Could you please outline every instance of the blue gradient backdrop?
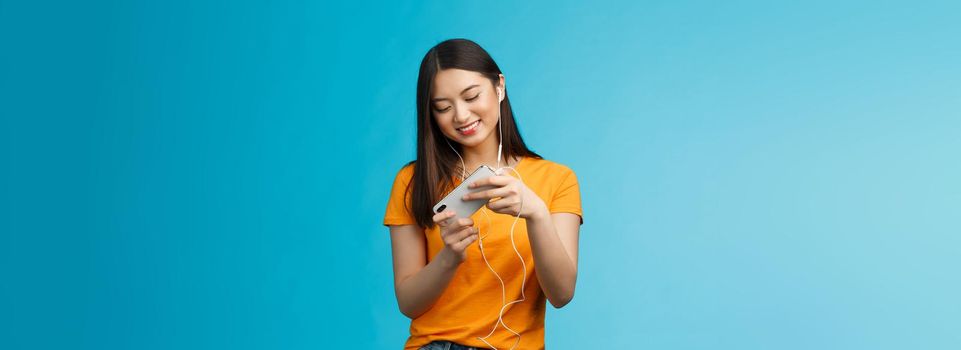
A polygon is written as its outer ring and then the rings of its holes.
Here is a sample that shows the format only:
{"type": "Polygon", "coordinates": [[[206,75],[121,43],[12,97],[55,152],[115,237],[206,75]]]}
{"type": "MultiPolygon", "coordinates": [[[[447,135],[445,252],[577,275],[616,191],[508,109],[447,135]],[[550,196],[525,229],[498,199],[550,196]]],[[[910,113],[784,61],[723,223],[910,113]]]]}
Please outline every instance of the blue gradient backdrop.
{"type": "Polygon", "coordinates": [[[399,348],[409,332],[393,296],[389,235],[380,224],[393,174],[414,155],[414,93],[418,62],[429,47],[446,38],[469,37],[489,50],[502,67],[524,136],[536,151],[577,171],[585,210],[577,295],[568,307],[548,310],[547,346],[552,349],[621,348],[680,349],[959,349],[961,338],[961,2],[813,1],[787,3],[763,1],[545,2],[398,2],[156,1],[64,2],[0,0],[0,226],[0,349],[256,349],[399,348]]]}

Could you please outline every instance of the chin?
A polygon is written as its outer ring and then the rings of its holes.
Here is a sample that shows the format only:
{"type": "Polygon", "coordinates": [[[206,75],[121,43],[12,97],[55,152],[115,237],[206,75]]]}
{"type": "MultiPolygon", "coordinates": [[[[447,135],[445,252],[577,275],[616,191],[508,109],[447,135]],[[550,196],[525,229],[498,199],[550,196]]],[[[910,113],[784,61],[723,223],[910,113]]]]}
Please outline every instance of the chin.
{"type": "Polygon", "coordinates": [[[481,144],[482,143],[482,139],[476,139],[472,137],[468,138],[465,139],[465,137],[460,135],[458,135],[457,141],[461,146],[471,148],[475,147],[481,144]]]}
{"type": "Polygon", "coordinates": [[[488,132],[482,135],[480,134],[476,134],[469,136],[463,136],[458,133],[459,142],[463,146],[472,148],[480,145],[489,138],[492,137],[493,132],[488,132]]]}

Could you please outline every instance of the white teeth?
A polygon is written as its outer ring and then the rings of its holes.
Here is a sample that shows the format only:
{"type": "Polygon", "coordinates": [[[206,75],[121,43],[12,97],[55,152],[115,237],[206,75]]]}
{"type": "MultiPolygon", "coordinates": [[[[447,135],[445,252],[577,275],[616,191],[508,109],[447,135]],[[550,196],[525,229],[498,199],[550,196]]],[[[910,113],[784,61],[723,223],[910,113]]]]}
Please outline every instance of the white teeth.
{"type": "Polygon", "coordinates": [[[464,127],[459,128],[456,130],[462,131],[466,131],[471,129],[475,127],[479,124],[480,120],[478,120],[464,127]]]}

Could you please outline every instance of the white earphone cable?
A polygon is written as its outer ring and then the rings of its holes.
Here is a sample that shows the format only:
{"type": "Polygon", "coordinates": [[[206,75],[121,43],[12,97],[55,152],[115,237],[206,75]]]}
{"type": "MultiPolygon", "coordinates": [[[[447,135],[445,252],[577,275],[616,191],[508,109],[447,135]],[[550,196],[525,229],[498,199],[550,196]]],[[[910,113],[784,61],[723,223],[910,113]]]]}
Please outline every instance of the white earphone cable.
{"type": "MultiPolygon", "coordinates": [[[[521,338],[520,334],[512,329],[504,322],[503,317],[506,308],[510,305],[526,301],[526,264],[523,257],[517,248],[514,238],[514,229],[519,219],[524,203],[521,199],[520,208],[512,223],[510,231],[510,239],[514,250],[522,265],[522,273],[521,298],[510,302],[506,302],[506,285],[504,281],[488,261],[483,245],[483,241],[487,234],[481,235],[480,230],[478,228],[479,239],[478,240],[480,252],[485,263],[489,269],[500,282],[502,290],[502,306],[498,313],[498,317],[494,325],[489,334],[483,337],[476,337],[495,350],[498,349],[486,340],[486,339],[492,336],[499,324],[511,333],[518,337],[514,344],[510,349],[513,350],[519,343],[521,338]]],[[[500,91],[498,91],[498,98],[499,102],[498,113],[498,137],[497,172],[500,173],[505,169],[510,169],[523,183],[523,178],[517,170],[509,166],[501,167],[502,149],[503,139],[502,132],[500,106],[500,91]]],[[[461,180],[465,181],[467,177],[466,172],[466,165],[462,157],[445,136],[445,141],[460,160],[462,173],[461,180]]],[[[487,228],[491,228],[492,224],[491,218],[486,209],[482,207],[482,210],[488,222],[487,228]]]]}

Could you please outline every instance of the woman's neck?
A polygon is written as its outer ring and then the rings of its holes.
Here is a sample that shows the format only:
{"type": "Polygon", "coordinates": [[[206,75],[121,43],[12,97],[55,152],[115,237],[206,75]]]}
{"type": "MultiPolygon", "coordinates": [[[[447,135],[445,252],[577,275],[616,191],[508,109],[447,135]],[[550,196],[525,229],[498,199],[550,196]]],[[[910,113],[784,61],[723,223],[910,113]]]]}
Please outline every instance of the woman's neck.
{"type": "Polygon", "coordinates": [[[482,165],[486,165],[492,168],[505,167],[505,166],[514,167],[520,161],[520,157],[516,157],[511,159],[507,159],[506,154],[502,154],[502,158],[498,165],[498,139],[496,135],[492,135],[488,139],[474,147],[461,146],[461,155],[466,166],[465,173],[468,175],[482,165]]]}
{"type": "Polygon", "coordinates": [[[514,167],[519,160],[519,158],[508,159],[503,154],[499,164],[498,164],[496,144],[492,149],[491,147],[481,149],[481,147],[473,148],[464,148],[463,154],[464,162],[466,166],[466,172],[469,174],[482,165],[486,165],[496,169],[499,166],[503,167],[507,166],[514,167]]]}

